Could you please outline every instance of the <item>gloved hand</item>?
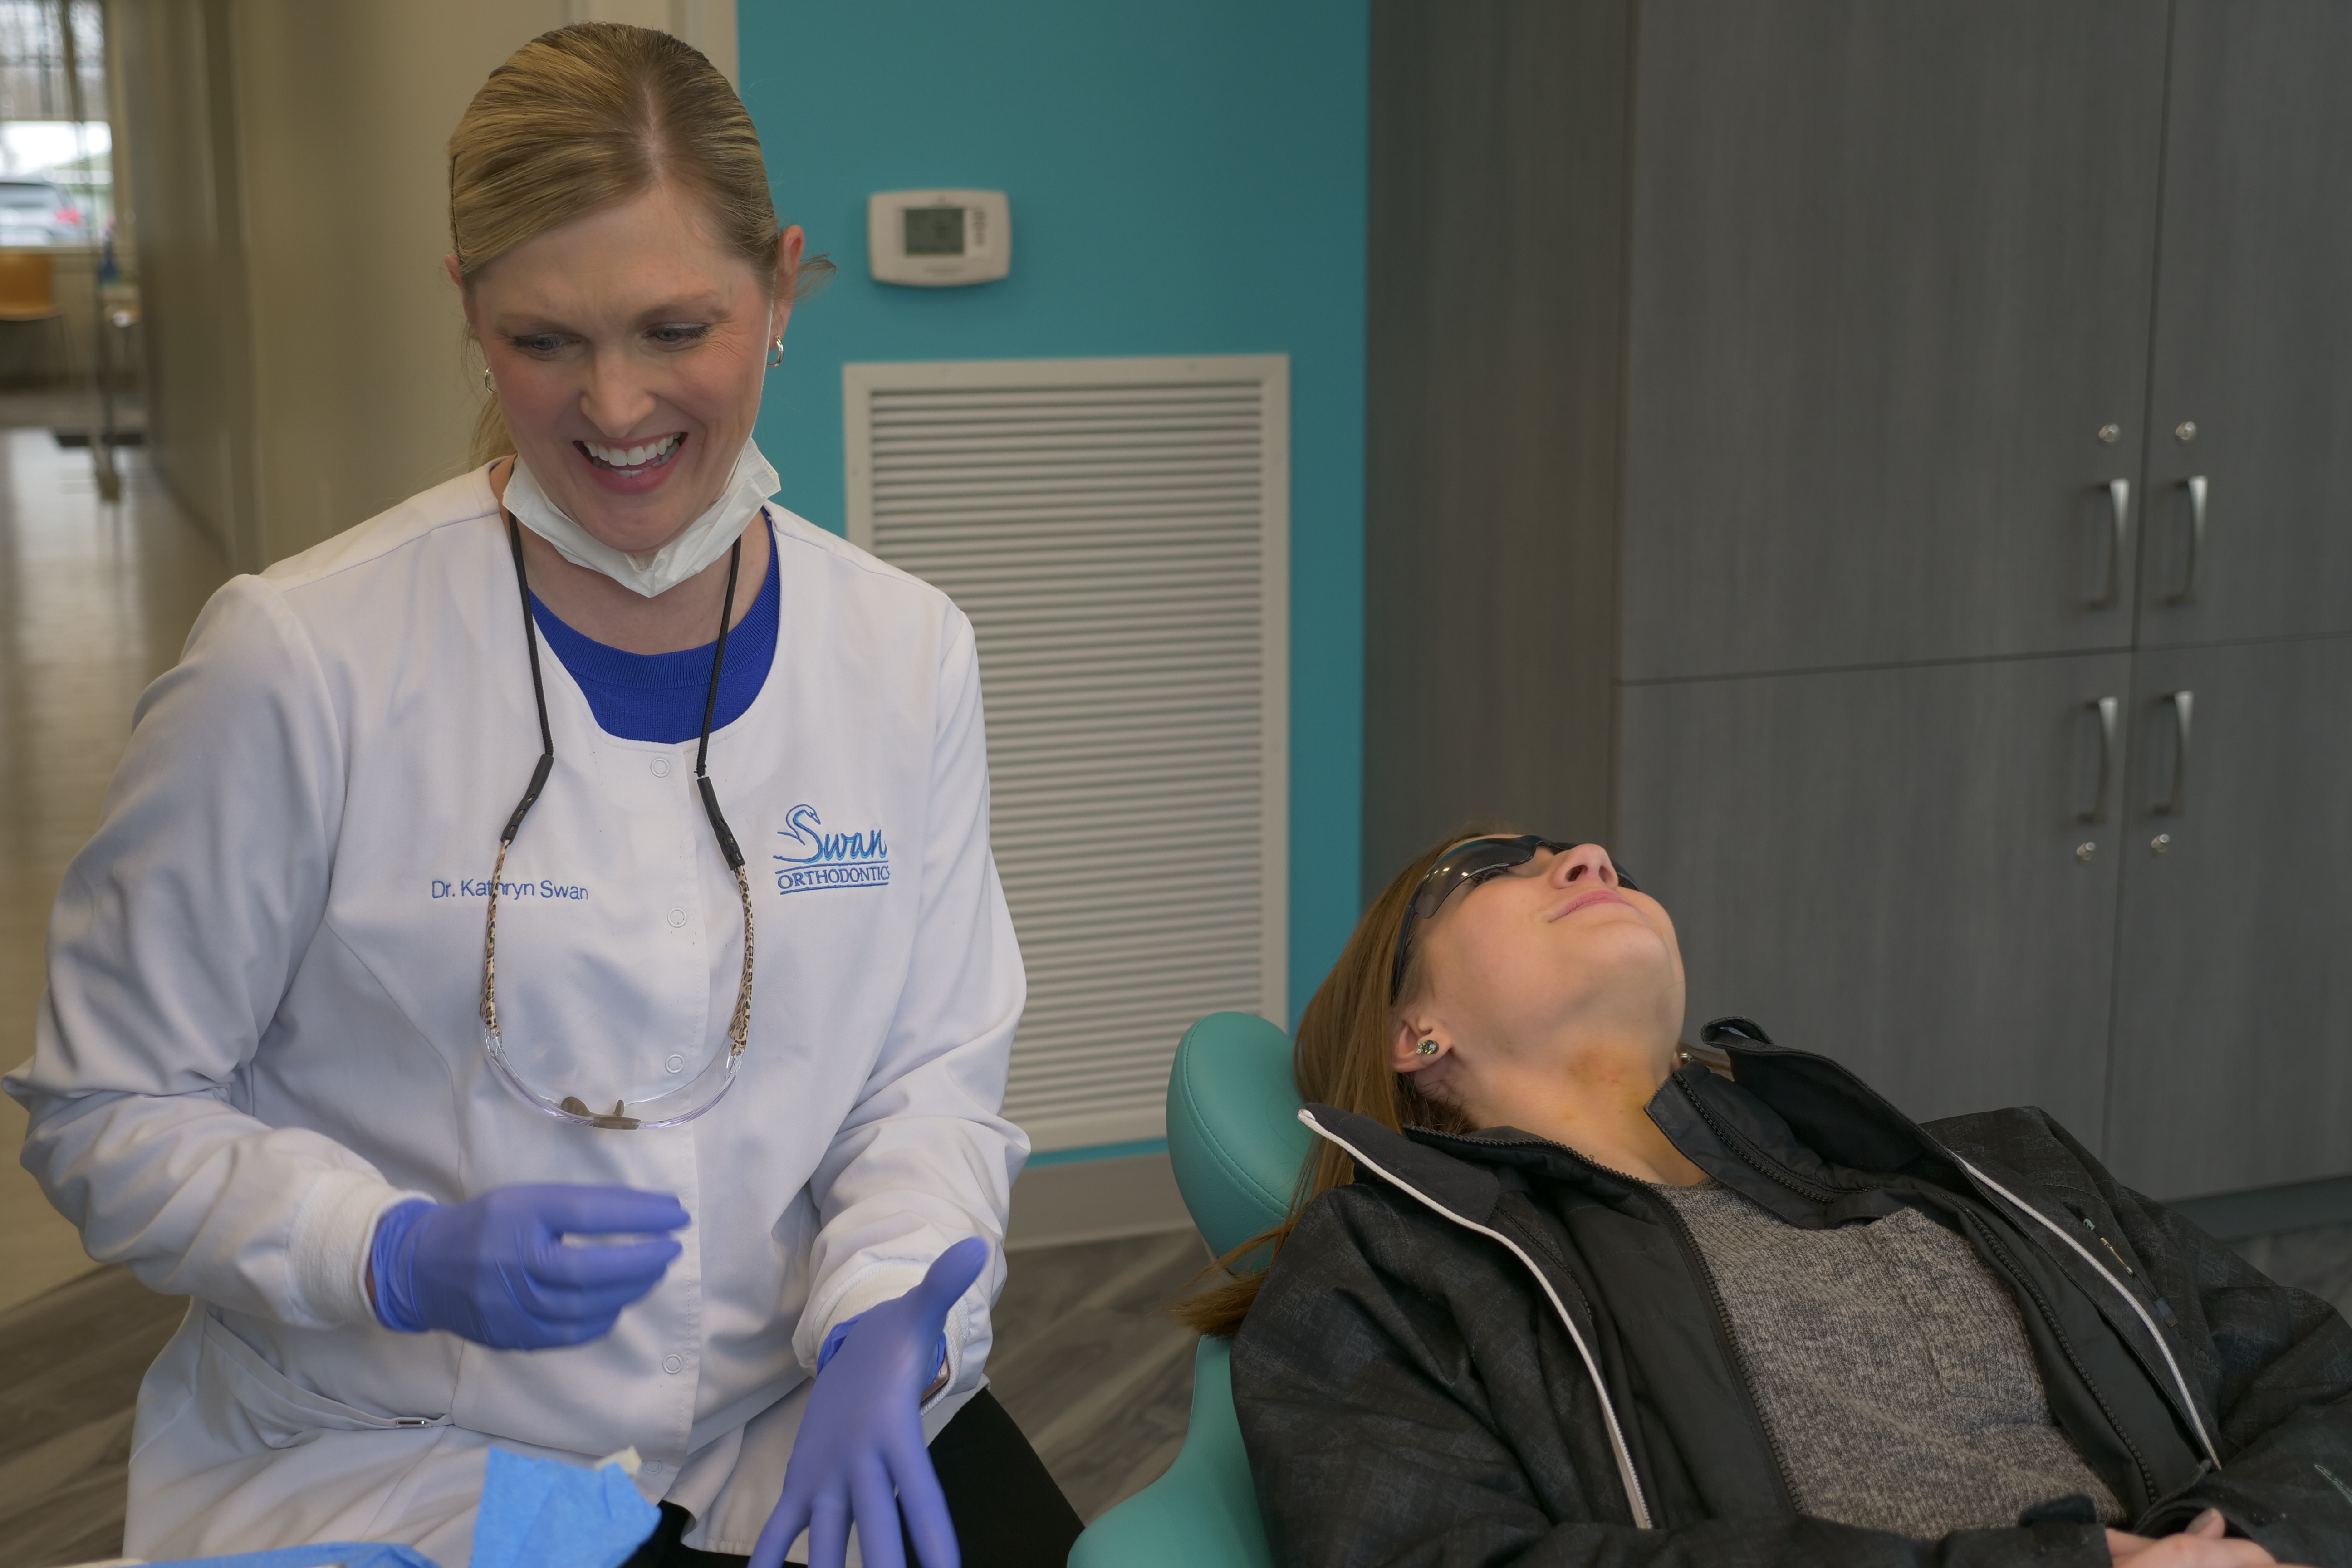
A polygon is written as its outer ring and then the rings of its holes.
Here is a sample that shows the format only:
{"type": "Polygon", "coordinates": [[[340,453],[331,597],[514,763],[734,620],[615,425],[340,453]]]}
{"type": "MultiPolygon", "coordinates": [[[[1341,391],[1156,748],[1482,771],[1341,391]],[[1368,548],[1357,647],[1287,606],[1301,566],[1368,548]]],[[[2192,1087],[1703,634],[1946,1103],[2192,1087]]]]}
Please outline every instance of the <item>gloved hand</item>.
{"type": "MultiPolygon", "coordinates": [[[[826,1335],[820,1347],[816,1361],[816,1370],[822,1373],[856,1323],[862,1321],[867,1313],[861,1312],[836,1324],[826,1335]]],[[[937,1380],[945,1371],[948,1356],[947,1338],[943,1332],[937,1344],[933,1357],[933,1381],[937,1380]]]]}
{"type": "Polygon", "coordinates": [[[848,1531],[854,1514],[865,1568],[905,1568],[899,1518],[901,1508],[923,1568],[961,1568],[957,1539],[922,1434],[919,1403],[936,1373],[938,1350],[947,1313],[988,1262],[989,1244],[973,1237],[942,1252],[916,1288],[864,1313],[816,1379],[793,1446],[779,1502],[758,1540],[748,1568],[776,1568],[803,1529],[809,1531],[808,1568],[844,1568],[848,1531]]]}
{"type": "Polygon", "coordinates": [[[616,1245],[566,1246],[564,1235],[641,1234],[674,1230],[689,1222],[676,1196],[625,1187],[576,1184],[520,1184],[495,1188],[464,1203],[446,1205],[417,1198],[387,1210],[379,1222],[370,1252],[375,1314],[386,1327],[407,1333],[440,1328],[497,1349],[537,1349],[582,1343],[609,1332],[622,1310],[651,1290],[683,1247],[665,1236],[616,1245]]]}

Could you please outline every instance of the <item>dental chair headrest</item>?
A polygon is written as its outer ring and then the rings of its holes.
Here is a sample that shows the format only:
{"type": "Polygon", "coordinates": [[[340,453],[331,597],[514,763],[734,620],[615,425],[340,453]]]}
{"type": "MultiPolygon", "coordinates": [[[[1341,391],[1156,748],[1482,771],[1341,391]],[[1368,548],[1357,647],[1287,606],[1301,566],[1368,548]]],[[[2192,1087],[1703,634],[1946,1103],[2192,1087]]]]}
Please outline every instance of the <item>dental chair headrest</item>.
{"type": "Polygon", "coordinates": [[[1189,1212],[1212,1249],[1221,1255],[1283,1220],[1313,1137],[1295,1118],[1302,1103],[1293,1080],[1291,1041],[1280,1027],[1254,1015],[1225,1011],[1204,1017],[1187,1031],[1174,1056],[1167,1102],[1167,1128],[1173,1173],[1189,1212]]]}

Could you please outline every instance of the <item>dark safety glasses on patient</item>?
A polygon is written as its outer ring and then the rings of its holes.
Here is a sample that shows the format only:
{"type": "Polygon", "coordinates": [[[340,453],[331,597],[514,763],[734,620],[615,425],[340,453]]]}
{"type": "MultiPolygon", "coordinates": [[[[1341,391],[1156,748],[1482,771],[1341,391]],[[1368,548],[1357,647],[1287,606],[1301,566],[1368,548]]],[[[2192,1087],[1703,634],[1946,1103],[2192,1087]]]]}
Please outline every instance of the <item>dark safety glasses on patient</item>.
{"type": "MultiPolygon", "coordinates": [[[[1397,1001],[1405,972],[1411,939],[1416,924],[1432,920],[1454,895],[1529,862],[1538,851],[1564,852],[1574,846],[1532,835],[1475,838],[1446,851],[1426,873],[1409,901],[1399,931],[1389,990],[1390,1002],[1397,1001]]],[[[1620,865],[1613,868],[1618,885],[1639,891],[1637,884],[1620,865]]]]}
{"type": "Polygon", "coordinates": [[[728,1035],[687,1055],[677,1044],[582,1041],[530,1031],[530,1038],[509,1040],[501,1030],[495,991],[498,891],[506,855],[553,769],[554,751],[540,664],[539,648],[519,528],[510,512],[506,520],[522,610],[542,749],[533,777],[502,832],[489,887],[480,1011],[485,1051],[505,1082],[535,1109],[564,1121],[604,1129],[630,1130],[679,1125],[706,1112],[730,1089],[748,1040],[753,972],[752,906],[744,858],[721,813],[706,763],[741,555],[740,538],[733,546],[693,778],[722,856],[733,874],[741,899],[744,926],[742,971],[728,1035]]]}

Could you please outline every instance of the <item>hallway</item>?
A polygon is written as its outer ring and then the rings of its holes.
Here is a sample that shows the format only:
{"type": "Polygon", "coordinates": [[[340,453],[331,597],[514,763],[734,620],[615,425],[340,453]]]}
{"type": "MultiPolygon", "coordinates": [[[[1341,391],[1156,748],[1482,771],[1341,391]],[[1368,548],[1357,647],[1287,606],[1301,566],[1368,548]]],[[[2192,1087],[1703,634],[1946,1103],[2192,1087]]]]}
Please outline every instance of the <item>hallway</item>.
{"type": "MultiPolygon", "coordinates": [[[[120,503],[100,501],[88,450],[60,450],[47,428],[0,429],[0,1061],[11,1068],[28,1057],[42,982],[43,936],[54,894],[72,857],[94,828],[141,690],[175,660],[194,617],[226,574],[218,550],[173,502],[135,448],[118,455],[125,483],[120,503]]],[[[0,1311],[91,1268],[73,1230],[51,1208],[15,1157],[24,1137],[25,1113],[12,1100],[0,1100],[0,1237],[5,1237],[5,1268],[0,1268],[0,1311]]]]}

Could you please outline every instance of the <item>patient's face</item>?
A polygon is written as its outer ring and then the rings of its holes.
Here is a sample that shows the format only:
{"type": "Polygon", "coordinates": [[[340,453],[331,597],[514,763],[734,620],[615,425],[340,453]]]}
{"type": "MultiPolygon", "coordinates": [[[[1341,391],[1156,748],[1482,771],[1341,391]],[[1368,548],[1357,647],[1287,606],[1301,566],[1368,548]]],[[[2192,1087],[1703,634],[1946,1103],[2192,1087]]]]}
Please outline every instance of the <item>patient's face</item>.
{"type": "Polygon", "coordinates": [[[1654,898],[1622,886],[1605,848],[1589,843],[1563,852],[1540,851],[1533,860],[1455,896],[1414,940],[1423,953],[1424,999],[1463,1039],[1505,1054],[1540,1050],[1580,1026],[1672,1041],[1679,1036],[1684,1010],[1684,973],[1673,921],[1654,898]]]}

